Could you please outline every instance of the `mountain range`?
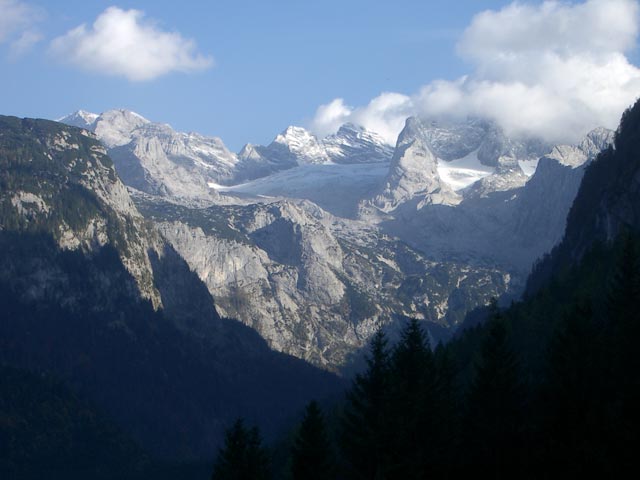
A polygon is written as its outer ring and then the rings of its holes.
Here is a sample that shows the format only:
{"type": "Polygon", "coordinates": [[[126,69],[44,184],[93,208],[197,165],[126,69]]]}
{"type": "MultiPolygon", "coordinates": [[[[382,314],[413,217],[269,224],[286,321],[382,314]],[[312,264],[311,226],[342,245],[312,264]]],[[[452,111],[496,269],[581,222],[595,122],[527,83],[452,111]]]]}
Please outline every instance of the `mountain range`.
{"type": "Polygon", "coordinates": [[[267,146],[247,145],[237,154],[230,152],[219,138],[179,132],[126,110],[111,110],[100,115],[79,111],[60,120],[93,132],[106,148],[140,213],[155,224],[155,231],[185,259],[207,287],[221,315],[236,318],[257,331],[273,348],[332,370],[348,370],[354,356],[380,326],[393,330],[404,317],[424,319],[434,342],[450,337],[471,308],[487,303],[491,297],[517,298],[534,261],[561,240],[567,215],[587,163],[612,140],[612,131],[596,129],[579,145],[551,145],[534,138],[509,138],[492,121],[473,118],[458,122],[409,118],[394,147],[385,144],[379,135],[348,123],[323,140],[301,127],[288,127],[267,146]]]}
{"type": "Polygon", "coordinates": [[[255,420],[268,435],[275,435],[292,413],[314,398],[323,398],[341,391],[341,380],[300,360],[273,351],[259,335],[237,321],[221,318],[207,289],[180,256],[136,208],[104,148],[92,133],[55,122],[0,116],[0,339],[0,364],[51,375],[71,386],[74,392],[109,419],[127,427],[127,431],[144,450],[167,459],[207,458],[218,447],[227,420],[241,415],[255,420]]]}
{"type": "MultiPolygon", "coordinates": [[[[611,242],[625,228],[637,229],[636,185],[637,109],[626,112],[620,131],[593,130],[578,145],[548,145],[536,139],[510,139],[491,122],[478,119],[450,122],[409,118],[394,147],[385,144],[378,135],[348,124],[323,140],[298,127],[289,127],[267,147],[246,145],[238,155],[229,151],[220,139],[180,132],[121,109],[98,115],[80,111],[58,122],[0,117],[0,306],[0,364],[12,366],[2,391],[39,391],[33,411],[49,415],[70,404],[86,410],[84,418],[57,414],[92,435],[126,465],[145,468],[144,451],[156,457],[180,460],[208,458],[220,443],[226,423],[236,416],[247,417],[272,439],[305,403],[341,393],[345,381],[326,370],[348,375],[359,365],[362,349],[381,326],[392,337],[408,317],[420,319],[432,344],[452,336],[470,310],[500,296],[505,302],[521,294],[534,261],[550,251],[529,276],[526,295],[532,295],[554,275],[579,261],[596,242],[611,242]],[[51,385],[49,375],[65,383],[64,390],[51,385]],[[110,450],[115,437],[125,448],[110,450]]],[[[3,407],[13,419],[30,417],[17,394],[3,407]]]]}

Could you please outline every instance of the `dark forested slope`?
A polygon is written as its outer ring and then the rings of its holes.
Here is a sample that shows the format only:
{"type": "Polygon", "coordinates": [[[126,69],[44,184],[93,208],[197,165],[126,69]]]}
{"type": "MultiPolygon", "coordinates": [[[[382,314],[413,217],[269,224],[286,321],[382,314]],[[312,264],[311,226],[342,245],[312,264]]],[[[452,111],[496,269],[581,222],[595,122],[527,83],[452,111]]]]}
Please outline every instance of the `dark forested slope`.
{"type": "Polygon", "coordinates": [[[310,398],[320,398],[340,390],[341,384],[335,377],[294,358],[271,351],[255,332],[235,321],[219,318],[206,288],[180,257],[146,223],[136,210],[102,146],[88,132],[49,121],[0,117],[0,362],[17,367],[54,373],[77,395],[92,402],[110,416],[146,450],[161,458],[189,459],[213,457],[226,425],[239,415],[253,419],[269,436],[276,432],[293,411],[299,410],[310,398]]]}

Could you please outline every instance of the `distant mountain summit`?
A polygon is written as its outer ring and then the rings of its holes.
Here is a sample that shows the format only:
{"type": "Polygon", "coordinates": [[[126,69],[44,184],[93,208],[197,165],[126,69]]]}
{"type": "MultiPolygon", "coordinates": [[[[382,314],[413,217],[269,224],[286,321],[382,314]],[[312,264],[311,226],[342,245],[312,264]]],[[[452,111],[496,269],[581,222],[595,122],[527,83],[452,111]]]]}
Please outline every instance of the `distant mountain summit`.
{"type": "Polygon", "coordinates": [[[339,163],[343,164],[384,162],[391,158],[393,151],[380,136],[363,128],[352,125],[345,125],[335,134],[321,140],[304,128],[291,126],[278,135],[269,146],[246,144],[237,155],[228,150],[221,139],[192,133],[177,132],[168,125],[152,122],[134,112],[123,110],[111,110],[98,115],[80,110],[59,120],[64,123],[93,131],[108,150],[126,184],[147,193],[169,197],[212,201],[218,198],[213,185],[231,185],[262,177],[301,165],[339,163]]]}
{"type": "MultiPolygon", "coordinates": [[[[410,117],[406,122],[405,126],[399,136],[391,163],[389,172],[382,186],[380,193],[374,197],[371,203],[382,212],[389,212],[395,210],[399,205],[417,197],[430,203],[447,204],[456,204],[461,200],[449,186],[441,180],[438,170],[438,160],[431,147],[428,131],[420,120],[415,117],[410,117]]],[[[466,155],[469,152],[463,151],[462,156],[466,155]]]]}
{"type": "Polygon", "coordinates": [[[179,198],[215,199],[217,195],[209,186],[209,182],[221,183],[233,177],[233,169],[237,161],[236,156],[227,149],[219,138],[179,132],[174,131],[169,125],[151,122],[135,112],[124,110],[110,110],[99,115],[77,112],[60,120],[64,123],[80,126],[94,132],[99,140],[106,146],[123,181],[129,186],[148,193],[179,198]]]}
{"type": "Polygon", "coordinates": [[[456,122],[446,122],[409,117],[398,138],[388,174],[373,197],[363,203],[362,210],[365,215],[376,215],[375,210],[389,214],[405,203],[415,203],[419,209],[428,204],[447,205],[457,205],[465,198],[476,196],[485,196],[494,192],[511,190],[522,187],[529,178],[521,168],[526,165],[534,164],[533,170],[538,159],[552,148],[548,145],[536,139],[509,139],[500,128],[492,122],[472,118],[456,122]]]}
{"type": "Polygon", "coordinates": [[[332,162],[340,164],[367,163],[388,162],[392,156],[394,149],[392,146],[386,144],[380,135],[363,127],[350,123],[346,123],[340,127],[337,133],[327,136],[322,142],[328,157],[332,162]]]}
{"type": "Polygon", "coordinates": [[[289,127],[281,133],[267,146],[259,146],[247,144],[238,155],[239,161],[236,180],[241,181],[252,180],[292,168],[305,165],[387,163],[393,155],[393,148],[385,143],[383,139],[377,134],[352,124],[344,124],[337,133],[320,140],[306,129],[299,127],[289,127]]]}
{"type": "Polygon", "coordinates": [[[165,124],[155,123],[127,110],[113,110],[97,116],[79,111],[66,120],[83,125],[101,138],[138,206],[206,284],[223,315],[237,318],[260,333],[272,347],[334,370],[343,369],[353,351],[364,345],[373,331],[382,325],[390,326],[404,315],[424,319],[434,338],[441,338],[454,330],[468,307],[485,303],[490,296],[518,295],[534,260],[552,248],[564,234],[566,216],[577,191],[586,164],[611,141],[611,131],[595,129],[578,145],[550,145],[533,138],[511,138],[492,121],[475,118],[453,121],[409,117],[393,148],[378,135],[354,124],[345,124],[334,134],[321,139],[302,127],[287,127],[268,146],[246,144],[238,154],[229,151],[220,138],[177,132],[165,124]],[[471,279],[482,279],[476,286],[471,279]]]}
{"type": "Polygon", "coordinates": [[[74,126],[85,129],[91,129],[92,125],[99,116],[98,114],[93,113],[82,110],[78,110],[78,111],[58,119],[56,121],[67,124],[67,125],[74,126]]]}

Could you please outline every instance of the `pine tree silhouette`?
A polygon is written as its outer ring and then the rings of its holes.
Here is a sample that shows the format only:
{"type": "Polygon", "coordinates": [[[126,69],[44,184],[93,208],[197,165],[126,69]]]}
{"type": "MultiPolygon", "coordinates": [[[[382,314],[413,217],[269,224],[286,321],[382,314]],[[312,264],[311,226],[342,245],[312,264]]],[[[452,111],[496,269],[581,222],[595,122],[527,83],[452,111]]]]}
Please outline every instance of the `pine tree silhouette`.
{"type": "Polygon", "coordinates": [[[621,239],[622,247],[607,297],[609,334],[607,338],[606,357],[610,364],[608,375],[609,384],[608,395],[617,399],[617,403],[613,408],[614,418],[611,422],[614,426],[616,449],[619,455],[617,461],[630,467],[635,465],[636,449],[630,446],[638,443],[640,436],[640,358],[638,354],[637,345],[640,335],[640,262],[638,256],[638,249],[636,241],[630,232],[624,232],[621,239]]]}
{"type": "Polygon", "coordinates": [[[450,478],[455,467],[454,460],[457,449],[457,441],[460,423],[457,378],[458,373],[455,360],[450,349],[446,346],[439,344],[434,353],[434,360],[436,376],[436,388],[433,412],[432,434],[433,442],[429,449],[431,461],[431,469],[434,475],[439,478],[450,478]]]}
{"type": "Polygon", "coordinates": [[[564,325],[552,339],[549,352],[547,380],[542,392],[543,418],[543,431],[541,437],[546,443],[545,463],[548,472],[573,478],[603,472],[603,464],[607,455],[607,428],[606,411],[607,395],[603,388],[607,380],[599,333],[595,327],[592,310],[587,303],[572,308],[565,317],[564,325]]]}
{"type": "Polygon", "coordinates": [[[386,479],[389,466],[389,426],[391,421],[389,409],[389,390],[390,386],[389,355],[386,336],[380,329],[372,338],[366,373],[357,375],[347,396],[347,402],[342,420],[341,444],[346,465],[346,477],[352,479],[386,479]]]}
{"type": "Polygon", "coordinates": [[[481,348],[481,357],[475,368],[475,377],[468,393],[466,418],[464,424],[464,449],[467,466],[473,469],[479,468],[493,478],[517,478],[521,459],[523,395],[516,358],[508,344],[508,334],[504,319],[496,312],[490,322],[487,334],[481,348]]]}
{"type": "Polygon", "coordinates": [[[324,417],[317,402],[312,401],[306,408],[292,451],[292,480],[328,480],[335,477],[335,463],[330,443],[327,435],[324,417]]]}
{"type": "Polygon", "coordinates": [[[434,360],[425,333],[416,319],[411,319],[407,324],[393,353],[391,367],[391,409],[393,421],[392,440],[392,467],[390,472],[393,478],[422,478],[430,468],[430,453],[434,448],[434,433],[437,390],[434,360]]]}
{"type": "Polygon", "coordinates": [[[271,478],[268,454],[262,446],[262,442],[257,426],[247,430],[242,419],[238,419],[226,433],[224,447],[219,451],[211,480],[267,480],[271,478]]]}

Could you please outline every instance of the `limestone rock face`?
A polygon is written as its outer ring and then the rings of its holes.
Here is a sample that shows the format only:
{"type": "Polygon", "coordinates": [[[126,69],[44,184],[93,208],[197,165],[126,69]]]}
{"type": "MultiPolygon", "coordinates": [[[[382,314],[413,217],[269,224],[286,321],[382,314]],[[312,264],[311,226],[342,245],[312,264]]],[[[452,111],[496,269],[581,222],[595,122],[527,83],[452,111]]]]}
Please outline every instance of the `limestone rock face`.
{"type": "MultiPolygon", "coordinates": [[[[585,166],[613,140],[612,131],[594,129],[580,144],[551,146],[537,139],[510,137],[494,123],[485,119],[448,120],[408,118],[394,148],[386,145],[379,135],[349,123],[322,140],[301,127],[288,127],[267,146],[246,144],[238,154],[230,152],[218,138],[177,132],[167,125],[153,123],[129,111],[110,111],[98,115],[80,111],[64,120],[94,132],[105,145],[140,210],[205,283],[221,315],[234,318],[255,329],[274,348],[333,370],[341,369],[379,326],[392,327],[401,317],[412,316],[423,319],[434,340],[454,330],[468,309],[487,302],[491,296],[517,295],[534,261],[552,248],[562,238],[566,218],[581,181],[585,166]]],[[[45,198],[27,190],[16,192],[10,201],[16,210],[34,215],[49,208],[45,198]]],[[[99,195],[135,216],[121,187],[98,187],[99,195]]],[[[104,226],[99,221],[88,224],[83,235],[105,243],[104,226]]],[[[72,234],[64,233],[62,241],[71,246],[83,243],[72,234]]]]}
{"type": "Polygon", "coordinates": [[[539,159],[535,172],[530,178],[524,174],[517,159],[506,157],[499,158],[500,164],[492,173],[459,192],[464,199],[454,207],[434,207],[417,210],[410,204],[402,205],[393,212],[393,218],[385,219],[380,225],[385,232],[399,237],[415,248],[429,253],[437,260],[456,258],[478,265],[494,265],[508,272],[515,278],[525,278],[535,260],[552,249],[563,236],[566,219],[581,182],[585,166],[594,158],[599,146],[607,145],[612,138],[612,132],[600,129],[591,133],[577,146],[562,145],[553,147],[548,154],[539,159]]]}
{"type": "MultiPolygon", "coordinates": [[[[22,154],[3,158],[3,172],[10,180],[11,188],[0,191],[0,202],[10,207],[1,220],[0,230],[37,232],[51,234],[61,249],[93,252],[108,244],[115,247],[123,263],[135,280],[135,288],[156,306],[161,306],[160,296],[154,285],[149,252],[162,250],[163,240],[148,228],[132,201],[126,188],[117,176],[114,166],[105,149],[92,133],[50,121],[0,117],[0,143],[15,138],[21,142],[22,154]]],[[[7,149],[14,148],[14,144],[6,143],[7,149]]]]}
{"type": "Polygon", "coordinates": [[[274,349],[288,353],[329,369],[341,370],[357,350],[366,345],[371,335],[381,326],[392,328],[399,319],[410,316],[422,319],[435,341],[453,330],[468,308],[476,302],[482,304],[509,288],[510,277],[499,270],[488,268],[471,268],[455,262],[433,262],[422,254],[360,222],[349,221],[332,216],[311,202],[286,200],[240,206],[215,206],[198,209],[166,203],[150,196],[136,195],[136,202],[147,217],[154,218],[162,234],[186,260],[207,286],[221,314],[238,319],[258,331],[274,349]]]}
{"type": "MultiPolygon", "coordinates": [[[[118,424],[112,431],[125,431],[153,456],[187,462],[207,457],[223,443],[225,425],[229,418],[251,417],[265,434],[274,437],[293,411],[300,411],[312,398],[327,398],[341,393],[343,384],[337,377],[290,356],[273,351],[256,332],[235,320],[221,318],[207,287],[147,218],[139,214],[104,147],[90,131],[54,122],[0,116],[0,302],[3,312],[0,323],[0,364],[51,373],[69,385],[84,404],[95,405],[118,424]]],[[[308,290],[330,303],[339,293],[331,289],[331,278],[315,275],[312,267],[310,275],[322,283],[307,282],[308,290]]],[[[269,211],[255,217],[255,234],[273,224],[269,211]]],[[[303,245],[303,254],[311,254],[322,248],[322,237],[303,245]]],[[[231,259],[246,256],[239,243],[231,259]]],[[[247,257],[247,275],[256,276],[247,257]]],[[[285,258],[290,252],[275,248],[274,252],[285,258]]]]}
{"type": "Polygon", "coordinates": [[[460,200],[450,187],[441,180],[438,170],[438,161],[429,144],[429,139],[425,132],[425,127],[419,119],[412,117],[407,120],[405,127],[399,137],[387,177],[383,183],[382,189],[370,202],[374,207],[386,213],[396,209],[399,205],[417,197],[431,204],[456,204],[460,200]]]}

